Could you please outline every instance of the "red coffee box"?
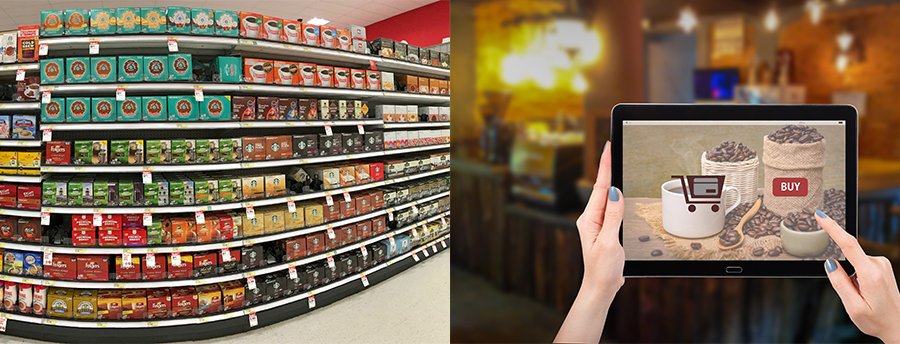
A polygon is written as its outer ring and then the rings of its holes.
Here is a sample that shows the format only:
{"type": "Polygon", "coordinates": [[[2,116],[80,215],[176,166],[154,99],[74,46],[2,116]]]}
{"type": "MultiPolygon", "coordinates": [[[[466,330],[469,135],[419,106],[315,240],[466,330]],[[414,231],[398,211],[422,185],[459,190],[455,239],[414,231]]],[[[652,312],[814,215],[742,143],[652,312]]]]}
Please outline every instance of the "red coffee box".
{"type": "Polygon", "coordinates": [[[172,307],[171,316],[174,317],[186,317],[195,315],[197,311],[198,297],[194,287],[177,287],[170,289],[171,297],[171,309],[172,307]]]}
{"type": "Polygon", "coordinates": [[[143,280],[159,280],[167,278],[167,271],[166,266],[167,266],[165,254],[154,254],[154,260],[155,264],[148,266],[149,257],[145,255],[142,259],[143,280]]]}
{"type": "Polygon", "coordinates": [[[122,224],[121,229],[125,229],[133,227],[143,227],[143,219],[142,214],[122,214],[122,224]]]}
{"type": "Polygon", "coordinates": [[[99,246],[122,246],[122,230],[98,230],[98,238],[99,246]]]}
{"type": "Polygon", "coordinates": [[[77,280],[109,281],[109,255],[79,255],[77,258],[77,280]]]}
{"type": "Polygon", "coordinates": [[[101,289],[98,293],[98,304],[97,309],[98,319],[105,320],[117,320],[121,318],[122,308],[122,291],[113,289],[101,289]]]}
{"type": "Polygon", "coordinates": [[[13,208],[17,208],[17,193],[18,195],[17,185],[11,184],[0,184],[0,207],[13,208]]]}
{"type": "Polygon", "coordinates": [[[18,192],[17,207],[20,209],[40,209],[41,193],[41,186],[25,185],[18,185],[18,192]]]}
{"type": "Polygon", "coordinates": [[[153,319],[167,318],[170,317],[172,309],[171,304],[171,296],[168,288],[155,288],[153,289],[148,289],[147,292],[148,318],[153,319]]]}
{"type": "Polygon", "coordinates": [[[343,242],[343,234],[345,230],[346,225],[345,227],[336,227],[332,228],[335,237],[331,238],[327,233],[327,231],[324,232],[325,250],[331,250],[342,246],[343,242]]]}
{"type": "Polygon", "coordinates": [[[306,242],[307,254],[305,255],[309,256],[323,252],[324,252],[325,248],[325,232],[323,231],[305,236],[306,242]]]}
{"type": "Polygon", "coordinates": [[[181,261],[181,265],[177,266],[173,265],[171,255],[167,255],[168,277],[169,279],[184,278],[189,278],[193,276],[193,257],[189,254],[184,254],[180,256],[181,261]]]}
{"type": "Polygon", "coordinates": [[[231,240],[238,237],[235,232],[234,221],[231,216],[223,212],[215,213],[215,215],[219,221],[219,226],[213,236],[213,241],[224,241],[231,240]]]}
{"type": "Polygon", "coordinates": [[[17,233],[24,241],[31,242],[41,242],[42,238],[42,233],[43,227],[40,223],[40,220],[37,218],[31,218],[23,217],[18,219],[18,227],[17,233]]]}
{"type": "Polygon", "coordinates": [[[212,252],[194,253],[193,256],[193,277],[208,277],[217,275],[218,257],[219,251],[210,251],[212,252]]]}
{"type": "Polygon", "coordinates": [[[104,214],[100,216],[102,216],[101,225],[99,228],[101,230],[110,230],[121,231],[123,222],[123,215],[119,214],[104,214]]]}
{"type": "Polygon", "coordinates": [[[123,265],[124,261],[122,255],[117,255],[115,268],[116,272],[116,280],[141,280],[141,259],[134,254],[131,258],[131,264],[128,268],[123,265]]]}
{"type": "Polygon", "coordinates": [[[385,216],[383,215],[372,219],[372,235],[377,235],[385,232],[386,229],[385,216]]]}
{"type": "Polygon", "coordinates": [[[44,262],[43,270],[45,277],[51,279],[74,280],[77,278],[77,266],[78,264],[77,259],[78,255],[60,254],[53,254],[51,263],[44,262]]]}
{"type": "Polygon", "coordinates": [[[301,237],[295,237],[293,238],[285,239],[281,242],[286,255],[287,261],[299,259],[306,255],[306,242],[305,238],[301,237]]]}
{"type": "Polygon", "coordinates": [[[92,215],[88,214],[82,214],[78,215],[72,215],[72,231],[81,230],[94,230],[93,221],[92,215]]]}
{"type": "Polygon", "coordinates": [[[376,163],[371,163],[369,167],[369,172],[370,182],[380,181],[384,179],[384,164],[380,162],[376,163]]]}
{"type": "Polygon", "coordinates": [[[145,289],[133,289],[131,290],[123,290],[122,295],[122,319],[145,319],[147,316],[147,295],[145,289]]]}
{"type": "Polygon", "coordinates": [[[365,220],[357,223],[357,231],[360,240],[366,239],[372,236],[373,229],[372,220],[365,220]]]}
{"type": "Polygon", "coordinates": [[[147,241],[147,234],[146,230],[142,227],[128,227],[127,229],[123,229],[122,234],[122,241],[125,246],[145,246],[147,241]]]}
{"type": "Polygon", "coordinates": [[[350,84],[351,88],[356,89],[366,89],[366,80],[367,76],[365,70],[355,69],[350,69],[350,84]]]}
{"type": "Polygon", "coordinates": [[[71,141],[51,141],[46,144],[46,164],[51,165],[69,165],[72,153],[71,146],[71,141]]]}
{"type": "Polygon", "coordinates": [[[93,228],[88,230],[72,230],[72,238],[73,246],[97,246],[96,232],[93,228]]]}
{"type": "Polygon", "coordinates": [[[13,217],[2,216],[0,219],[0,239],[11,241],[16,241],[19,235],[17,218],[13,217]]]}
{"type": "Polygon", "coordinates": [[[333,83],[334,70],[332,66],[316,65],[316,86],[323,87],[332,87],[333,83]]]}

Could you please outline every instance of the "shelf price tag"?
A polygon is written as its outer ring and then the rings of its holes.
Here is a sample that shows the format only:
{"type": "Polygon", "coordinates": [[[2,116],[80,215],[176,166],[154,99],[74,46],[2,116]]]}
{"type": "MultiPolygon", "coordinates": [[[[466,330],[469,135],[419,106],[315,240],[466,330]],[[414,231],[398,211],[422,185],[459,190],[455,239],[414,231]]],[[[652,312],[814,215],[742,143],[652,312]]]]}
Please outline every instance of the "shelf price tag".
{"type": "Polygon", "coordinates": [[[369,282],[366,276],[362,274],[361,279],[364,287],[368,287],[369,286],[369,282]]]}
{"type": "Polygon", "coordinates": [[[116,89],[116,101],[125,101],[125,89],[120,87],[116,89]]]}
{"type": "Polygon", "coordinates": [[[51,251],[46,251],[45,253],[44,251],[43,264],[50,266],[51,265],[52,265],[53,252],[51,251]]]}
{"type": "Polygon", "coordinates": [[[332,130],[331,125],[327,124],[325,126],[324,124],[325,131],[325,135],[327,136],[331,136],[333,135],[333,131],[332,130]]]}
{"type": "Polygon", "coordinates": [[[376,65],[375,60],[371,59],[369,60],[370,64],[370,69],[374,71],[377,71],[377,69],[376,65]]]}
{"type": "Polygon", "coordinates": [[[427,250],[427,247],[426,247],[422,249],[422,251],[425,257],[429,257],[429,254],[427,250]]]}
{"type": "Polygon", "coordinates": [[[292,200],[288,200],[287,203],[288,212],[292,212],[290,213],[296,212],[296,206],[294,201],[292,200]]]}
{"type": "Polygon", "coordinates": [[[146,253],[145,256],[146,264],[147,268],[151,268],[151,269],[156,267],[155,253],[146,253]]]}
{"type": "Polygon", "coordinates": [[[99,213],[93,213],[93,226],[98,227],[102,225],[102,215],[99,213]]]}
{"type": "Polygon", "coordinates": [[[447,224],[446,221],[445,217],[442,215],[440,218],[443,225],[446,225],[447,224]]]}
{"type": "Polygon", "coordinates": [[[419,263],[420,259],[416,253],[415,251],[414,253],[413,251],[412,256],[417,263],[418,261],[419,263]]]}
{"type": "Polygon", "coordinates": [[[330,269],[335,269],[335,265],[334,260],[332,256],[328,256],[327,258],[327,262],[330,269]]]}
{"type": "Polygon", "coordinates": [[[360,246],[361,253],[363,257],[367,257],[367,250],[365,245],[361,245],[363,246],[360,246]]]}
{"type": "Polygon", "coordinates": [[[412,209],[414,214],[418,214],[419,212],[415,204],[414,203],[411,207],[412,209]]]}
{"type": "Polygon", "coordinates": [[[42,211],[41,214],[41,225],[49,225],[50,223],[50,213],[45,211],[42,211]]]}
{"type": "Polygon", "coordinates": [[[7,320],[9,320],[5,317],[0,317],[0,332],[5,332],[6,330],[7,324],[7,320]]]}
{"type": "Polygon", "coordinates": [[[250,276],[248,277],[247,278],[248,288],[251,289],[256,289],[257,287],[254,276],[250,276]]]}
{"type": "Polygon", "coordinates": [[[431,247],[434,253],[437,253],[438,251],[438,250],[435,244],[433,243],[432,242],[431,247]]]}
{"type": "Polygon", "coordinates": [[[308,308],[312,309],[313,308],[316,306],[315,296],[313,295],[308,297],[308,308]]]}
{"type": "Polygon", "coordinates": [[[52,141],[52,130],[49,128],[44,128],[46,129],[42,129],[42,140],[43,142],[47,142],[52,141]]]}
{"type": "Polygon", "coordinates": [[[254,327],[258,325],[258,320],[257,315],[254,311],[254,313],[250,313],[248,317],[249,319],[250,327],[254,327]]]}
{"type": "Polygon", "coordinates": [[[391,235],[390,237],[389,235],[390,251],[394,251],[396,248],[395,240],[393,235],[391,235]]]}
{"type": "Polygon", "coordinates": [[[49,48],[49,47],[48,43],[40,43],[39,46],[39,50],[38,55],[41,56],[46,56],[48,52],[49,48]]]}
{"type": "Polygon", "coordinates": [[[351,202],[351,198],[349,192],[343,192],[344,201],[348,203],[351,202]]]}
{"type": "Polygon", "coordinates": [[[153,222],[152,213],[146,212],[144,213],[143,214],[143,225],[146,226],[151,226],[153,222]]]}
{"type": "Polygon", "coordinates": [[[195,100],[199,102],[200,102],[204,100],[204,96],[203,89],[198,87],[196,87],[194,88],[194,92],[195,100]]]}
{"type": "Polygon", "coordinates": [[[51,97],[51,92],[48,90],[44,90],[43,92],[42,90],[41,102],[44,104],[50,103],[51,97]]]}
{"type": "Polygon", "coordinates": [[[440,240],[440,242],[443,248],[447,248],[447,246],[444,240],[442,240],[444,239],[440,240]]]}
{"type": "Polygon", "coordinates": [[[178,48],[177,39],[173,38],[169,38],[167,41],[168,48],[169,52],[178,52],[178,48]]]}
{"type": "Polygon", "coordinates": [[[326,195],[326,201],[328,206],[333,206],[334,204],[334,203],[333,199],[331,195],[326,195]]]}
{"type": "Polygon", "coordinates": [[[152,178],[151,171],[147,170],[143,170],[145,171],[142,171],[142,180],[144,184],[148,184],[152,182],[152,178]]]}
{"type": "Polygon", "coordinates": [[[99,54],[99,41],[90,41],[89,44],[89,54],[93,55],[98,54],[99,54]]]}
{"type": "Polygon", "coordinates": [[[125,268],[131,268],[132,266],[132,260],[131,253],[125,252],[123,252],[122,257],[122,267],[125,268]]]}
{"type": "Polygon", "coordinates": [[[16,81],[24,81],[25,75],[25,70],[24,68],[21,68],[17,69],[16,77],[16,81]]]}
{"type": "Polygon", "coordinates": [[[222,248],[221,251],[221,255],[224,262],[230,262],[232,259],[231,253],[229,249],[227,248],[222,248]]]}
{"type": "Polygon", "coordinates": [[[292,279],[297,279],[298,277],[298,276],[295,265],[288,268],[289,278],[292,279]]]}
{"type": "Polygon", "coordinates": [[[363,124],[357,124],[357,128],[360,135],[364,135],[365,133],[364,129],[363,124]]]}
{"type": "MultiPolygon", "coordinates": [[[[326,230],[328,238],[334,240],[336,236],[334,231],[333,228],[329,228],[326,230]]],[[[330,257],[329,258],[330,260],[330,257]]]]}
{"type": "Polygon", "coordinates": [[[254,207],[250,206],[245,208],[245,212],[248,219],[255,219],[255,212],[254,207]]]}
{"type": "Polygon", "coordinates": [[[394,218],[393,213],[394,212],[390,211],[388,213],[388,221],[393,221],[394,218]]]}
{"type": "Polygon", "coordinates": [[[204,212],[201,210],[197,210],[199,211],[195,211],[195,217],[197,224],[203,224],[205,223],[205,219],[204,212]]]}

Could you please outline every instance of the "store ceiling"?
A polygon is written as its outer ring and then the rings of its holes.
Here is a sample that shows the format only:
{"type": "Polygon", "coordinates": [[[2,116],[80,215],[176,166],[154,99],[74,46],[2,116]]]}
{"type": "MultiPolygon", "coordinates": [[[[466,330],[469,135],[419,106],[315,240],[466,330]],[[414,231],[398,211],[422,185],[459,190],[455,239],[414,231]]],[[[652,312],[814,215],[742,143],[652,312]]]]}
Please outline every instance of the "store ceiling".
{"type": "Polygon", "coordinates": [[[373,0],[292,0],[288,1],[272,0],[249,1],[245,0],[190,0],[168,1],[139,0],[135,1],[99,1],[41,0],[19,1],[5,0],[0,2],[0,31],[13,30],[22,25],[37,25],[40,20],[40,11],[50,9],[119,7],[133,6],[138,7],[171,6],[181,6],[246,11],[288,19],[302,18],[306,20],[315,17],[323,18],[332,21],[326,25],[342,28],[352,24],[365,26],[436,1],[437,0],[373,0]]]}
{"type": "Polygon", "coordinates": [[[645,17],[652,22],[661,22],[677,19],[682,9],[685,5],[689,5],[698,15],[703,16],[731,14],[735,14],[739,13],[743,14],[760,15],[764,13],[775,3],[779,9],[802,6],[806,0],[784,0],[772,1],[750,0],[695,0],[685,1],[663,0],[644,0],[644,9],[645,17]]]}

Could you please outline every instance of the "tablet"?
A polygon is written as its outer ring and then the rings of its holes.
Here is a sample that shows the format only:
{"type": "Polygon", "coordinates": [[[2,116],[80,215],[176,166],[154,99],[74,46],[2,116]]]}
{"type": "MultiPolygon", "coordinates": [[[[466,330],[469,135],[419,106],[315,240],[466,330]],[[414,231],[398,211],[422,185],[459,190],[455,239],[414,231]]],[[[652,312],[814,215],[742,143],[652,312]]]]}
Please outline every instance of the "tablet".
{"type": "Polygon", "coordinates": [[[620,234],[626,261],[624,271],[626,277],[678,276],[689,277],[825,277],[823,260],[834,256],[851,275],[853,270],[840,250],[813,218],[816,207],[837,221],[853,236],[857,237],[857,111],[851,105],[747,105],[717,104],[619,104],[613,108],[611,117],[612,183],[624,192],[625,212],[620,234]]]}

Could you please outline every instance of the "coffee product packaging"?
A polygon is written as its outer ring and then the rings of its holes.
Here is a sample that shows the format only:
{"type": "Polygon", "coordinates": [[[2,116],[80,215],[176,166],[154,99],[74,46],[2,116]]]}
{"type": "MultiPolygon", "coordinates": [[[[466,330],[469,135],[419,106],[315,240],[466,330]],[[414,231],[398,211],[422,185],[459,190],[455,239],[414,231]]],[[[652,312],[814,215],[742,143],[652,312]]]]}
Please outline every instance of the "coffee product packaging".
{"type": "Polygon", "coordinates": [[[394,74],[390,72],[381,72],[381,76],[382,88],[384,90],[390,91],[394,91],[395,89],[394,78],[394,74]]]}
{"type": "Polygon", "coordinates": [[[300,35],[302,31],[302,23],[297,21],[290,20],[284,19],[282,22],[282,31],[280,37],[282,42],[295,43],[300,43],[300,35]]]}
{"type": "Polygon", "coordinates": [[[212,61],[211,67],[214,72],[213,77],[213,81],[222,82],[238,82],[242,81],[242,73],[241,60],[239,57],[219,56],[212,61]]]}
{"type": "Polygon", "coordinates": [[[113,82],[117,80],[117,61],[116,57],[91,57],[90,60],[91,67],[90,68],[91,82],[113,82]]]}
{"type": "Polygon", "coordinates": [[[419,63],[419,47],[407,44],[407,61],[415,63],[419,63]]]}
{"type": "Polygon", "coordinates": [[[351,50],[356,53],[364,54],[368,54],[368,45],[366,41],[361,39],[353,39],[352,42],[352,46],[351,50]]]}
{"type": "Polygon", "coordinates": [[[46,144],[46,164],[51,165],[69,165],[72,151],[71,141],[51,141],[46,144]]]}
{"type": "Polygon", "coordinates": [[[294,120],[298,119],[298,102],[296,98],[279,98],[278,114],[277,115],[278,120],[294,120]]]}
{"type": "Polygon", "coordinates": [[[418,77],[418,82],[419,88],[418,93],[427,94],[431,93],[429,88],[430,84],[429,78],[422,77],[418,77]]]}
{"type": "Polygon", "coordinates": [[[198,301],[198,297],[194,287],[178,287],[170,289],[171,295],[171,303],[172,309],[171,313],[172,317],[186,317],[195,315],[197,311],[198,301]]]}
{"type": "Polygon", "coordinates": [[[50,102],[42,105],[41,120],[42,123],[51,123],[64,122],[66,115],[65,111],[66,109],[65,98],[52,98],[50,102]]]}
{"type": "MultiPolygon", "coordinates": [[[[118,82],[139,82],[144,80],[143,72],[144,72],[143,64],[144,60],[143,56],[118,56],[118,82]]],[[[70,75],[71,73],[71,67],[70,69],[70,75]]]]}
{"type": "Polygon", "coordinates": [[[266,153],[265,160],[272,160],[283,159],[292,157],[293,153],[291,150],[292,142],[292,137],[289,135],[282,135],[280,136],[271,136],[265,137],[266,153]]]}
{"type": "Polygon", "coordinates": [[[274,82],[274,68],[271,60],[264,60],[248,58],[244,58],[244,62],[243,73],[245,82],[270,84],[274,82]]]}
{"type": "Polygon", "coordinates": [[[241,19],[237,11],[215,9],[214,11],[215,29],[215,34],[219,36],[238,36],[239,32],[239,22],[241,19]]]}
{"type": "Polygon", "coordinates": [[[240,20],[240,36],[250,38],[260,38],[260,31],[263,24],[263,16],[253,13],[241,11],[239,14],[240,20]]]}
{"type": "Polygon", "coordinates": [[[350,51],[352,48],[352,38],[349,30],[336,30],[336,36],[334,46],[335,49],[350,51]]]}
{"type": "Polygon", "coordinates": [[[141,31],[144,33],[163,33],[167,32],[167,7],[141,7],[141,31]]]}
{"type": "Polygon", "coordinates": [[[319,46],[326,48],[335,48],[335,42],[337,34],[337,30],[335,28],[326,26],[319,26],[320,32],[319,46]]]}
{"type": "Polygon", "coordinates": [[[316,65],[312,63],[296,63],[298,68],[297,81],[299,85],[308,86],[315,86],[317,77],[316,65]]]}
{"type": "Polygon", "coordinates": [[[5,63],[13,63],[17,61],[17,33],[9,33],[0,35],[0,48],[2,48],[2,56],[0,56],[0,62],[5,63]]]}
{"type": "Polygon", "coordinates": [[[194,96],[168,96],[167,102],[168,104],[169,121],[199,121],[199,113],[197,101],[195,100],[194,96]]]}
{"type": "Polygon", "coordinates": [[[259,33],[259,38],[274,41],[281,41],[282,25],[282,19],[268,16],[263,16],[262,24],[259,33]]]}
{"type": "Polygon", "coordinates": [[[176,54],[168,54],[168,80],[190,81],[192,78],[192,61],[191,54],[183,54],[180,53],[176,54]]]}
{"type": "Polygon", "coordinates": [[[16,82],[16,92],[15,101],[37,101],[41,95],[40,84],[40,77],[30,76],[32,77],[26,77],[22,80],[16,82]]]}
{"type": "Polygon", "coordinates": [[[200,120],[209,121],[232,120],[232,109],[231,96],[205,96],[203,102],[200,102],[200,120]]]}
{"type": "Polygon", "coordinates": [[[372,47],[377,55],[384,57],[393,57],[393,52],[394,44],[393,40],[386,38],[378,38],[372,41],[372,47]]]}
{"type": "Polygon", "coordinates": [[[61,83],[65,82],[65,60],[62,58],[56,58],[54,59],[42,59],[40,63],[41,69],[41,75],[40,84],[46,84],[61,83]]]}
{"type": "Polygon", "coordinates": [[[64,24],[65,18],[63,10],[41,10],[40,36],[44,37],[53,36],[60,36],[65,33],[64,24]]]}
{"type": "Polygon", "coordinates": [[[120,34],[124,34],[137,33],[141,32],[141,23],[142,15],[140,7],[120,7],[115,10],[116,18],[116,32],[120,34]]]}
{"type": "Polygon", "coordinates": [[[161,319],[168,318],[171,314],[172,309],[171,304],[171,295],[168,288],[156,288],[147,290],[147,297],[148,319],[161,319]]]}
{"type": "MultiPolygon", "coordinates": [[[[18,185],[17,190],[17,208],[22,209],[40,209],[40,199],[41,191],[40,186],[28,185],[18,185]]],[[[28,222],[20,222],[20,232],[24,229],[23,225],[28,222]]],[[[24,218],[23,221],[33,221],[29,218],[24,218]]]]}
{"type": "Polygon", "coordinates": [[[118,115],[116,102],[114,97],[95,97],[91,99],[92,108],[91,115],[92,122],[112,122],[116,121],[118,115]]]}
{"type": "Polygon", "coordinates": [[[163,96],[141,96],[142,104],[142,110],[141,108],[142,116],[144,121],[168,121],[168,108],[167,97],[163,96]]]}
{"type": "Polygon", "coordinates": [[[366,89],[366,70],[352,69],[350,71],[350,87],[354,89],[366,89]]]}
{"type": "Polygon", "coordinates": [[[135,96],[127,96],[124,101],[117,101],[117,105],[118,121],[122,122],[129,121],[140,121],[142,118],[142,98],[135,96]]]}
{"type": "Polygon", "coordinates": [[[190,10],[191,32],[193,34],[212,35],[216,33],[215,20],[215,13],[213,9],[191,8],[190,10]]]}
{"type": "Polygon", "coordinates": [[[217,284],[208,284],[196,287],[198,295],[198,314],[211,314],[219,312],[222,307],[222,299],[221,292],[217,284]]]}
{"type": "Polygon", "coordinates": [[[320,27],[316,25],[309,24],[304,22],[302,27],[303,31],[300,37],[300,43],[303,44],[313,46],[318,46],[319,44],[320,27]]]}
{"type": "Polygon", "coordinates": [[[18,49],[18,61],[23,62],[38,61],[38,39],[40,28],[38,25],[32,25],[30,26],[19,26],[18,29],[17,39],[18,49]]]}
{"type": "Polygon", "coordinates": [[[350,69],[346,68],[336,67],[334,69],[333,83],[334,87],[339,88],[349,88],[350,84],[351,74],[350,69]]]}
{"type": "Polygon", "coordinates": [[[405,60],[407,59],[406,52],[407,45],[404,43],[396,41],[395,40],[393,45],[394,49],[392,55],[393,58],[401,60],[405,60]]]}
{"type": "Polygon", "coordinates": [[[314,120],[318,119],[318,102],[314,99],[304,99],[302,98],[297,100],[297,114],[296,118],[286,118],[289,120],[314,120]]]}
{"type": "MultiPolygon", "coordinates": [[[[48,315],[52,317],[63,318],[73,318],[73,302],[74,290],[66,288],[49,287],[47,295],[47,300],[49,307],[48,315]]],[[[6,304],[6,300],[4,298],[4,305],[6,304]]]]}
{"type": "Polygon", "coordinates": [[[143,81],[165,81],[169,80],[168,57],[164,55],[160,56],[143,56],[143,63],[144,68],[143,75],[143,81]]]}
{"type": "Polygon", "coordinates": [[[46,263],[43,269],[44,271],[44,277],[52,279],[75,280],[77,276],[77,255],[61,254],[54,254],[52,262],[46,263]]]}
{"type": "Polygon", "coordinates": [[[242,96],[234,96],[232,99],[232,120],[254,120],[256,117],[256,97],[242,96]]]}
{"type": "Polygon", "coordinates": [[[122,319],[147,319],[147,297],[146,290],[142,289],[132,289],[122,291],[122,319]]]}
{"type": "Polygon", "coordinates": [[[92,35],[115,34],[117,30],[117,23],[116,19],[117,17],[116,8],[95,8],[90,10],[90,32],[92,35]]]}
{"type": "Polygon", "coordinates": [[[77,280],[109,281],[109,256],[105,255],[79,255],[77,258],[77,280]]]}
{"type": "Polygon", "coordinates": [[[279,97],[257,97],[257,109],[256,120],[278,120],[279,97]]]}
{"type": "Polygon", "coordinates": [[[86,9],[67,9],[65,12],[65,23],[66,35],[85,35],[89,34],[89,27],[88,27],[90,15],[90,10],[86,9]]]}
{"type": "Polygon", "coordinates": [[[91,69],[90,58],[84,57],[71,57],[66,59],[65,83],[85,83],[90,82],[91,74],[91,69]]]}
{"type": "MultiPolygon", "coordinates": [[[[43,277],[43,254],[39,252],[26,252],[24,255],[24,263],[23,267],[25,276],[32,276],[43,277]]],[[[35,229],[41,227],[39,221],[31,220],[25,220],[24,227],[22,230],[23,237],[29,236],[33,237],[35,233],[39,233],[39,229],[35,229]],[[27,234],[31,232],[31,236],[27,234]]],[[[30,242],[36,242],[33,240],[26,240],[30,242]]],[[[36,241],[40,243],[40,240],[36,241]]]]}
{"type": "Polygon", "coordinates": [[[316,65],[316,86],[323,87],[333,87],[333,82],[334,68],[330,66],[316,65]]]}
{"type": "MultiPolygon", "coordinates": [[[[146,255],[142,259],[143,280],[159,280],[167,278],[167,271],[166,254],[156,254],[152,262],[148,260],[146,255]]],[[[148,240],[148,244],[154,243],[155,244],[169,244],[163,241],[156,242],[156,240],[148,240]]]]}
{"type": "Polygon", "coordinates": [[[187,7],[175,6],[168,6],[166,12],[167,32],[172,33],[191,33],[192,27],[191,21],[192,15],[191,9],[187,7]]]}
{"type": "Polygon", "coordinates": [[[141,259],[137,256],[131,256],[131,264],[126,266],[121,255],[117,255],[115,260],[116,280],[141,280],[141,259]]]}
{"type": "Polygon", "coordinates": [[[353,39],[367,40],[366,39],[366,28],[363,26],[354,25],[350,25],[345,28],[345,30],[349,31],[349,33],[353,39]]]}
{"type": "Polygon", "coordinates": [[[296,62],[278,61],[273,61],[274,72],[274,76],[273,76],[275,84],[292,85],[299,85],[300,81],[300,72],[298,68],[298,64],[296,62]]]}
{"type": "Polygon", "coordinates": [[[372,90],[381,90],[381,76],[379,71],[375,71],[367,70],[366,73],[366,80],[367,89],[372,90]]]}

